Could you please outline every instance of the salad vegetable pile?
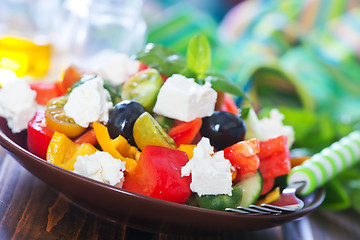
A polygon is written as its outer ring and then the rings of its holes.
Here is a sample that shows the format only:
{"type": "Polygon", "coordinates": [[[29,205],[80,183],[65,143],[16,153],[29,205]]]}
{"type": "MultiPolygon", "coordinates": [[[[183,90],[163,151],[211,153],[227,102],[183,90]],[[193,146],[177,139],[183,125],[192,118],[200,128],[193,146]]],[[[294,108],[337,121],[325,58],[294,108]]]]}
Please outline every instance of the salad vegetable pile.
{"type": "Polygon", "coordinates": [[[29,151],[52,164],[81,175],[124,189],[148,196],[182,204],[187,204],[217,210],[224,210],[228,207],[245,206],[262,202],[270,202],[279,197],[280,180],[290,171],[291,166],[301,163],[307,158],[291,159],[289,149],[294,139],[293,127],[282,125],[283,116],[277,109],[271,110],[269,118],[258,119],[250,100],[240,87],[233,83],[223,75],[209,71],[211,63],[211,53],[209,44],[203,35],[197,35],[190,41],[186,59],[158,45],[149,44],[133,59],[121,54],[115,56],[92,72],[84,72],[73,66],[67,68],[60,80],[52,83],[34,82],[24,87],[24,80],[18,79],[3,86],[0,91],[0,115],[6,118],[9,126],[15,132],[27,130],[27,146],[29,151]],[[243,100],[240,107],[234,102],[233,97],[241,97],[243,100]],[[23,94],[20,105],[15,93],[23,94]],[[25,94],[17,92],[19,85],[23,86],[25,94]],[[37,105],[35,109],[30,103],[36,100],[37,105]],[[11,106],[7,105],[10,100],[15,103],[11,106]]]}

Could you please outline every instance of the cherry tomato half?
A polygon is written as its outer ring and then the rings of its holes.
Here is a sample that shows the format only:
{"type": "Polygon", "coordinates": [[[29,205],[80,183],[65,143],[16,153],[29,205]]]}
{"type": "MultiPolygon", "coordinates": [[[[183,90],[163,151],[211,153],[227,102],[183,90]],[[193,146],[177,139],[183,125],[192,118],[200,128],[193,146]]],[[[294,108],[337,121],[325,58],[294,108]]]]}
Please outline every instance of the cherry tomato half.
{"type": "Polygon", "coordinates": [[[67,96],[63,96],[61,97],[55,98],[49,101],[47,105],[47,110],[46,108],[45,115],[46,125],[50,128],[56,131],[60,132],[64,134],[68,137],[70,138],[74,138],[78,136],[84,132],[87,129],[75,123],[73,119],[65,115],[64,106],[66,104],[67,100],[67,96]]]}

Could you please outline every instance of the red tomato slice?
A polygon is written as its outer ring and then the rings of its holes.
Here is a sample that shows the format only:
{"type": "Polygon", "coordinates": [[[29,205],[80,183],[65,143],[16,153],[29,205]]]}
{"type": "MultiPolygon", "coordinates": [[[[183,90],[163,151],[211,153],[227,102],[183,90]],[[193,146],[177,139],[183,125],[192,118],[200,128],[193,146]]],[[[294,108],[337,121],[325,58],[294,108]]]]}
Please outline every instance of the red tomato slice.
{"type": "Polygon", "coordinates": [[[141,62],[140,62],[138,70],[138,72],[140,72],[144,70],[149,69],[149,68],[150,67],[145,64],[141,62]]]}
{"type": "Polygon", "coordinates": [[[197,118],[189,122],[182,122],[171,128],[168,134],[174,141],[177,147],[178,147],[182,144],[191,144],[194,139],[199,132],[200,129],[202,124],[202,120],[201,118],[197,118]]]}
{"type": "Polygon", "coordinates": [[[231,98],[228,94],[224,94],[224,101],[223,105],[222,105],[220,110],[223,111],[231,112],[232,113],[236,115],[237,115],[239,110],[232,97],[231,98]]]}
{"type": "Polygon", "coordinates": [[[72,66],[69,66],[64,72],[64,74],[61,86],[62,86],[62,90],[64,93],[68,92],[68,91],[75,83],[81,79],[81,74],[79,70],[72,66]]]}
{"type": "Polygon", "coordinates": [[[263,195],[269,192],[273,187],[275,183],[275,178],[269,178],[267,179],[263,179],[263,187],[261,192],[260,195],[263,195]]]}
{"type": "Polygon", "coordinates": [[[60,84],[57,82],[33,82],[29,84],[31,89],[36,91],[36,102],[41,105],[46,105],[50,99],[63,95],[60,84]]]}
{"type": "MultiPolygon", "coordinates": [[[[231,146],[224,149],[224,154],[225,158],[229,160],[233,166],[239,169],[240,169],[240,175],[243,175],[252,172],[256,171],[259,167],[260,162],[258,157],[256,154],[260,151],[259,142],[257,139],[250,139],[252,140],[242,141],[237,143],[231,146]]],[[[239,170],[238,173],[239,175],[239,170]]]]}
{"type": "MultiPolygon", "coordinates": [[[[138,72],[140,72],[144,70],[151,68],[145,64],[141,62],[140,62],[138,70],[138,72]]],[[[160,74],[161,76],[165,83],[165,81],[169,78],[161,73],[160,74]]]]}
{"type": "Polygon", "coordinates": [[[188,158],[185,152],[158,146],[147,145],[143,150],[134,173],[126,176],[123,187],[124,189],[148,196],[173,202],[180,203],[185,203],[189,197],[191,193],[190,187],[191,179],[190,177],[181,177],[181,168],[187,163],[188,158]]]}
{"type": "Polygon", "coordinates": [[[45,118],[45,115],[43,111],[38,111],[32,119],[28,122],[27,135],[27,146],[29,151],[35,155],[45,160],[46,158],[46,154],[48,146],[52,137],[54,133],[54,131],[46,126],[44,118],[45,118]]]}
{"type": "Polygon", "coordinates": [[[260,165],[259,169],[264,179],[273,178],[279,176],[284,175],[289,173],[291,167],[290,160],[290,154],[289,150],[287,146],[287,140],[286,136],[279,136],[279,137],[268,139],[269,140],[260,141],[260,151],[258,155],[260,159],[260,165]]]}

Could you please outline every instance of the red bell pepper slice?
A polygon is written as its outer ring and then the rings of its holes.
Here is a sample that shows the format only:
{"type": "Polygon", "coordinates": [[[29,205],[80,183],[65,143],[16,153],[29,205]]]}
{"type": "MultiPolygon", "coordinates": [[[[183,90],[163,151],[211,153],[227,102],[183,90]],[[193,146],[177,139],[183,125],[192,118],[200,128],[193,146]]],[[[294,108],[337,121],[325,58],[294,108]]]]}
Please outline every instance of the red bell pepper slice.
{"type": "Polygon", "coordinates": [[[36,91],[36,102],[41,105],[45,105],[44,106],[48,103],[50,99],[64,95],[63,94],[60,84],[59,82],[33,82],[29,84],[31,89],[36,91]]]}
{"type": "Polygon", "coordinates": [[[98,143],[95,132],[93,128],[91,128],[91,129],[87,131],[75,139],[74,142],[80,144],[85,143],[89,143],[95,146],[98,144],[98,143]]]}
{"type": "Polygon", "coordinates": [[[178,147],[182,144],[191,144],[195,138],[197,134],[198,134],[202,124],[202,120],[201,118],[197,118],[189,122],[182,122],[173,127],[169,130],[169,135],[174,141],[177,147],[178,147]]]}
{"type": "Polygon", "coordinates": [[[180,203],[185,203],[189,197],[191,193],[190,187],[191,179],[190,177],[181,177],[181,168],[188,162],[188,158],[185,152],[158,146],[147,145],[143,150],[137,166],[133,174],[128,174],[125,178],[123,188],[127,190],[148,196],[173,202],[180,203]]]}
{"type": "Polygon", "coordinates": [[[39,157],[45,160],[46,158],[46,154],[48,146],[54,133],[54,131],[46,126],[45,123],[45,113],[42,111],[38,111],[32,119],[28,122],[27,133],[27,147],[30,152],[39,157]]]}
{"type": "Polygon", "coordinates": [[[260,165],[259,169],[264,179],[273,178],[279,176],[284,175],[289,173],[291,167],[290,160],[290,154],[289,150],[287,146],[287,136],[279,136],[279,137],[268,139],[260,142],[260,151],[258,155],[260,159],[260,165]]]}
{"type": "Polygon", "coordinates": [[[242,141],[224,149],[224,157],[229,160],[234,167],[240,169],[240,173],[238,170],[238,174],[243,175],[252,172],[256,171],[259,167],[260,162],[257,154],[260,150],[259,141],[256,139],[249,139],[251,140],[242,141]]]}
{"type": "Polygon", "coordinates": [[[238,114],[239,110],[235,102],[232,97],[227,94],[224,94],[224,101],[223,105],[222,105],[220,110],[223,111],[231,112],[232,113],[236,115],[238,114]]]}

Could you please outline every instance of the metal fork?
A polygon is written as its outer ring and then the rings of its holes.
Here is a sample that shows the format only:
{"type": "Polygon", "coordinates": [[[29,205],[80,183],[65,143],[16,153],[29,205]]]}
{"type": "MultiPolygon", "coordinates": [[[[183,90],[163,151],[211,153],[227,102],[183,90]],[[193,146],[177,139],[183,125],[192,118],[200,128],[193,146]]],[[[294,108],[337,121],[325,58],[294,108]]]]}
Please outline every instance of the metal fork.
{"type": "Polygon", "coordinates": [[[300,210],[304,207],[304,202],[295,196],[298,194],[303,195],[307,195],[314,191],[317,188],[324,185],[327,181],[331,179],[339,173],[358,162],[360,159],[360,131],[354,131],[313,156],[308,160],[299,166],[292,168],[288,177],[288,185],[282,192],[279,199],[274,201],[269,204],[261,204],[261,206],[251,205],[248,207],[226,208],[225,211],[245,214],[260,215],[269,214],[276,215],[294,212],[300,210]]]}

